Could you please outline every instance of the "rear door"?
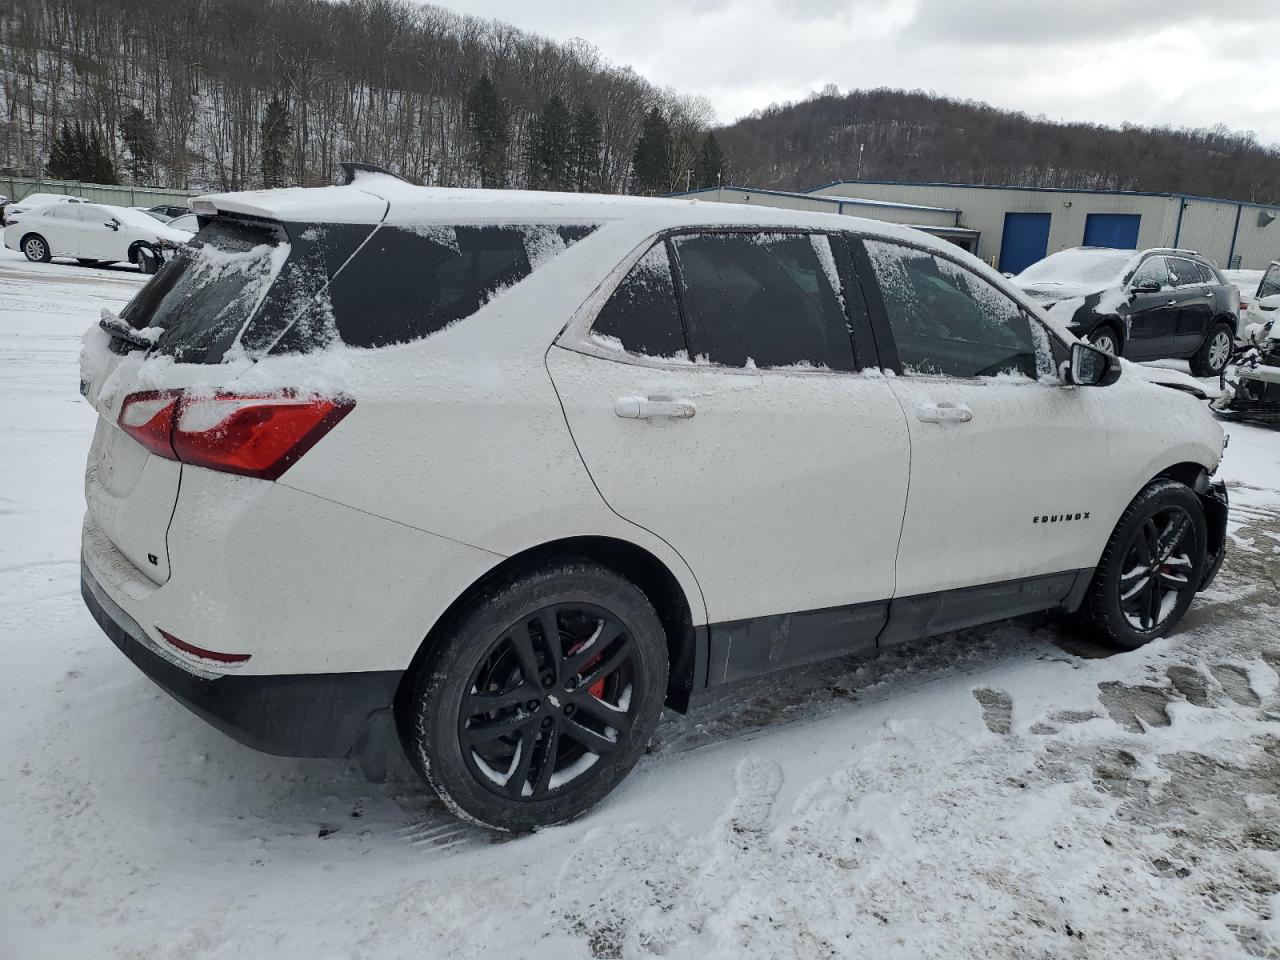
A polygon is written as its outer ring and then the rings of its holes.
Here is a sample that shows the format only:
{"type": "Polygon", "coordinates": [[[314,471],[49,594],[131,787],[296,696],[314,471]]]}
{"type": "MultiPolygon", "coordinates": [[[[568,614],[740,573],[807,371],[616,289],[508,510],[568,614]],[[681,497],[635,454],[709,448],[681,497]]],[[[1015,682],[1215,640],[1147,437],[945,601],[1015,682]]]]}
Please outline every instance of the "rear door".
{"type": "Polygon", "coordinates": [[[1214,292],[1210,281],[1215,282],[1206,266],[1186,258],[1168,257],[1169,268],[1177,305],[1177,313],[1170,356],[1185,356],[1198,350],[1207,334],[1214,310],[1214,292]]]}
{"type": "Polygon", "coordinates": [[[897,543],[905,503],[909,450],[903,414],[885,378],[855,372],[875,359],[861,295],[845,296],[842,242],[819,234],[735,231],[680,235],[658,242],[641,255],[594,316],[581,318],[548,354],[549,367],[576,444],[601,494],[616,513],[666,540],[685,558],[702,588],[712,627],[712,682],[872,644],[893,591],[897,543]]]}
{"type": "Polygon", "coordinates": [[[1128,327],[1124,355],[1130,359],[1138,360],[1169,356],[1174,348],[1178,314],[1178,300],[1169,273],[1166,258],[1154,255],[1143,262],[1130,280],[1128,286],[1128,327]],[[1143,281],[1154,281],[1160,283],[1160,289],[1155,291],[1142,291],[1137,288],[1143,281]]]}
{"type": "Polygon", "coordinates": [[[79,255],[79,229],[78,206],[67,203],[57,203],[49,206],[35,214],[30,214],[22,221],[29,224],[29,229],[44,236],[49,246],[50,254],[57,257],[75,257],[79,255]]]}
{"type": "Polygon", "coordinates": [[[937,630],[1056,604],[1070,591],[1077,569],[1094,565],[1105,519],[1094,519],[1090,490],[1097,486],[1097,437],[1090,391],[1062,389],[1053,373],[1066,351],[1009,296],[968,267],[932,251],[892,241],[867,238],[855,260],[866,284],[882,356],[899,374],[888,380],[907,415],[912,449],[909,495],[898,555],[894,620],[886,639],[902,638],[925,621],[937,630]]]}

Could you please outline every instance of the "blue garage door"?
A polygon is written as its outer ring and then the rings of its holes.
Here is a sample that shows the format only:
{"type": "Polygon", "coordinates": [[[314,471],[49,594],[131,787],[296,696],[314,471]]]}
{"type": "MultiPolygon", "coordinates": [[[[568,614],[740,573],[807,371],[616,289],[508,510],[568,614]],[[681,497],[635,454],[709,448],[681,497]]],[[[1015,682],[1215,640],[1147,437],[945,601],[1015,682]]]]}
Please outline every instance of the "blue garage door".
{"type": "Polygon", "coordinates": [[[1085,246],[1107,247],[1121,249],[1137,249],[1140,222],[1141,216],[1137,214],[1087,214],[1086,224],[1083,242],[1085,246]]]}
{"type": "Polygon", "coordinates": [[[1051,213],[1005,213],[999,266],[1000,272],[1015,274],[1045,257],[1047,250],[1051,213]]]}

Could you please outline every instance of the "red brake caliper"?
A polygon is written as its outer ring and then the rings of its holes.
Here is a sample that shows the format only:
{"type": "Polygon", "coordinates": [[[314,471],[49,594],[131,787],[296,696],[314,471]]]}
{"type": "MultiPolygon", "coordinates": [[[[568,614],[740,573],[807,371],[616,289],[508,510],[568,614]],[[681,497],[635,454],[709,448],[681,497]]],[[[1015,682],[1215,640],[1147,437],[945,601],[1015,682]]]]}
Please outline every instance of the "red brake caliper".
{"type": "MultiPolygon", "coordinates": [[[[606,679],[602,677],[588,688],[589,693],[598,699],[603,699],[606,679]]],[[[599,653],[580,668],[583,673],[587,672],[602,660],[603,653],[599,653]]],[[[571,656],[581,649],[586,641],[581,641],[568,650],[567,656],[571,656]]]]}

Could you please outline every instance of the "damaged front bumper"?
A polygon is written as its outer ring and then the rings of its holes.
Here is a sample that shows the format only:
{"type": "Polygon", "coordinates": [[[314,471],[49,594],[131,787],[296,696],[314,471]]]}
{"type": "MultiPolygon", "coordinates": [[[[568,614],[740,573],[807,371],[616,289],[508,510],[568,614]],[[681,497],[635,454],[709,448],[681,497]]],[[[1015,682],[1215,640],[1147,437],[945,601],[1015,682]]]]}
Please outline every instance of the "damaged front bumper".
{"type": "Polygon", "coordinates": [[[1230,384],[1230,394],[1213,405],[1214,413],[1222,419],[1235,421],[1242,420],[1280,426],[1280,366],[1267,364],[1237,370],[1237,379],[1230,384]]]}

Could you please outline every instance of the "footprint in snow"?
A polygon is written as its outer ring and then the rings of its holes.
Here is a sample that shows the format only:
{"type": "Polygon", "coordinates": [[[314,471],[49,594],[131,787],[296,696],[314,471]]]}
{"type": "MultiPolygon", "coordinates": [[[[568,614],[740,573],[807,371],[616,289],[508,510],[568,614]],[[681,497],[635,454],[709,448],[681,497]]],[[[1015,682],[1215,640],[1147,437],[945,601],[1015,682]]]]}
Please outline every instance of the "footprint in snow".
{"type": "Polygon", "coordinates": [[[1228,664],[1215,664],[1210,667],[1212,674],[1222,687],[1225,694],[1235,703],[1242,706],[1256,707],[1261,705],[1261,699],[1251,685],[1247,671],[1240,667],[1228,664]]]}
{"type": "Polygon", "coordinates": [[[782,785],[783,775],[781,767],[774,761],[749,755],[739,763],[735,775],[737,794],[731,806],[728,821],[730,827],[736,834],[761,833],[767,828],[777,795],[782,785]]]}
{"type": "Polygon", "coordinates": [[[973,695],[982,708],[983,720],[990,732],[1000,735],[1010,734],[1011,724],[1012,700],[1006,692],[984,688],[973,689],[973,695]]]}

